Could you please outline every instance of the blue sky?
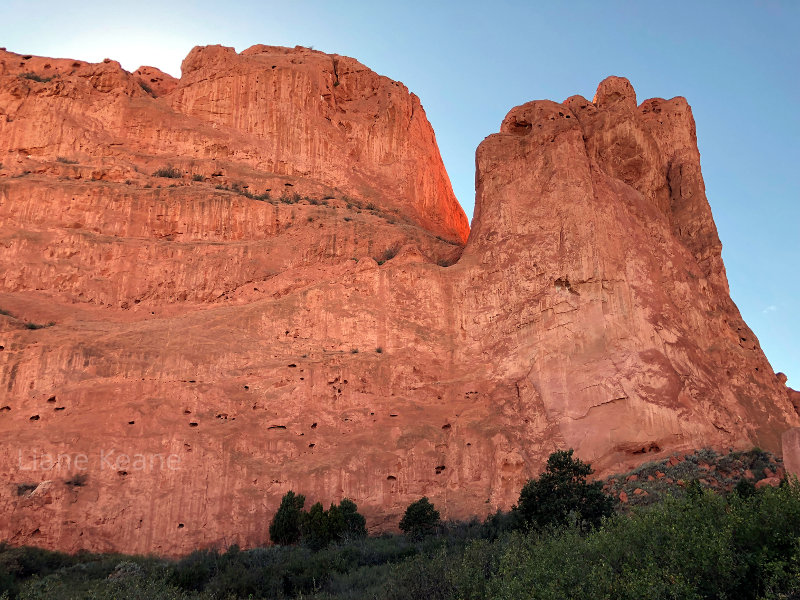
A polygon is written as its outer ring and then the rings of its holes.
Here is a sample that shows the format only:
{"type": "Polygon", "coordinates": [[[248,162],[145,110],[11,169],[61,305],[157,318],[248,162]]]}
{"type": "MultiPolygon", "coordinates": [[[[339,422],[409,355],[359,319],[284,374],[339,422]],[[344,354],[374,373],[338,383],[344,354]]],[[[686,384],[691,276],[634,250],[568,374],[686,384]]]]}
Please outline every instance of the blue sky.
{"type": "Polygon", "coordinates": [[[254,44],[301,45],[354,57],[375,71],[403,82],[420,97],[433,126],[457,196],[471,218],[474,199],[474,150],[483,138],[496,131],[509,108],[530,100],[545,98],[560,101],[577,92],[591,99],[598,82],[610,74],[629,77],[639,98],[685,96],[693,107],[707,192],[718,227],[733,297],[775,368],[788,374],[790,384],[800,388],[800,166],[800,112],[794,107],[800,86],[800,51],[796,40],[800,25],[800,1],[691,1],[663,3],[575,1],[569,2],[451,1],[288,1],[66,2],[5,0],[0,25],[0,44],[15,52],[98,61],[109,56],[130,70],[147,63],[179,76],[181,60],[194,45],[221,43],[242,50],[254,44]]]}

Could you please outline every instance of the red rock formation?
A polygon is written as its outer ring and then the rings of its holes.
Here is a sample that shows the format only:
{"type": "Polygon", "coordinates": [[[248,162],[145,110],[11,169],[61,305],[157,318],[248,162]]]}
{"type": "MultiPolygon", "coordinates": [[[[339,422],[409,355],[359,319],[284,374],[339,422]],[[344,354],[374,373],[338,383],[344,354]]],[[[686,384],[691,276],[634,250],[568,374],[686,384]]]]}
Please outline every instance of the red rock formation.
{"type": "Polygon", "coordinates": [[[534,102],[515,108],[477,151],[477,210],[466,248],[439,238],[462,239],[467,232],[418,101],[398,85],[341,56],[258,46],[239,54],[219,46],[193,50],[174,89],[166,77],[148,94],[139,82],[155,72],[128,75],[114,63],[91,65],[5,55],[0,78],[0,151],[6,164],[0,172],[0,305],[10,315],[0,315],[0,538],[58,548],[182,554],[200,546],[265,543],[269,519],[289,488],[315,502],[355,498],[373,531],[393,527],[409,502],[429,495],[446,519],[480,515],[513,504],[525,479],[540,472],[550,451],[571,446],[602,475],[701,446],[780,449],[780,432],[800,422],[784,389],[728,296],[719,243],[703,189],[691,112],[684,99],[650,100],[638,106],[629,82],[614,77],[602,83],[594,103],[575,96],[564,103],[534,102]],[[62,76],[45,83],[19,78],[19,72],[44,68],[45,61],[62,76]],[[274,201],[283,187],[310,197],[290,204],[274,201]],[[185,173],[181,179],[150,177],[155,169],[170,165],[185,173]],[[272,203],[252,198],[269,187],[272,203]],[[25,329],[25,322],[50,323],[52,327],[25,329]]]}
{"type": "Polygon", "coordinates": [[[259,194],[266,188],[277,198],[285,192],[315,192],[356,199],[402,217],[448,239],[463,242],[468,234],[467,219],[455,198],[440,157],[432,129],[419,102],[401,83],[379,76],[353,59],[306,49],[255,46],[237,55],[232,48],[212,46],[193,49],[182,65],[183,75],[179,82],[152,67],[143,67],[129,75],[114,60],[95,65],[62,59],[54,60],[0,52],[0,72],[4,77],[0,98],[0,156],[9,156],[4,166],[15,174],[26,171],[57,173],[78,178],[88,176],[80,170],[66,172],[51,163],[60,157],[92,165],[92,179],[139,182],[156,169],[171,166],[188,175],[204,175],[225,186],[238,182],[259,194]]]}
{"type": "Polygon", "coordinates": [[[800,427],[795,427],[784,432],[782,439],[782,448],[784,464],[787,473],[796,477],[800,478],[800,427]]]}
{"type": "Polygon", "coordinates": [[[154,67],[146,66],[142,66],[133,73],[134,77],[137,78],[143,89],[156,97],[168,94],[174,90],[178,83],[178,80],[154,67]]]}

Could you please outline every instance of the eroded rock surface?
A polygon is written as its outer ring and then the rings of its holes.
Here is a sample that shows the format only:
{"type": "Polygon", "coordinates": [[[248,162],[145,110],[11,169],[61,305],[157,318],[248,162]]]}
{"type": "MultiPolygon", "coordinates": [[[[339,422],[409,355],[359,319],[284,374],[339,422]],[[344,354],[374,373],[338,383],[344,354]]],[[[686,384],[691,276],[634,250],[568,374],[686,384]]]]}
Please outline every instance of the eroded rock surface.
{"type": "Polygon", "coordinates": [[[477,151],[477,197],[472,232],[453,195],[430,128],[416,96],[351,59],[305,50],[258,46],[238,54],[224,47],[195,48],[186,59],[179,82],[149,67],[130,75],[113,62],[98,64],[0,54],[0,309],[0,426],[0,539],[57,548],[181,554],[206,545],[265,544],[268,522],[286,490],[305,494],[309,502],[354,498],[374,531],[393,527],[408,504],[426,494],[446,518],[480,517],[514,503],[525,480],[540,472],[550,451],[571,446],[602,475],[701,446],[747,448],[756,445],[779,453],[783,431],[800,423],[785,381],[776,376],[729,296],[719,242],[704,191],[691,110],[684,99],[637,101],[629,81],[614,77],[601,83],[595,100],[535,101],[514,109],[477,151]]]}

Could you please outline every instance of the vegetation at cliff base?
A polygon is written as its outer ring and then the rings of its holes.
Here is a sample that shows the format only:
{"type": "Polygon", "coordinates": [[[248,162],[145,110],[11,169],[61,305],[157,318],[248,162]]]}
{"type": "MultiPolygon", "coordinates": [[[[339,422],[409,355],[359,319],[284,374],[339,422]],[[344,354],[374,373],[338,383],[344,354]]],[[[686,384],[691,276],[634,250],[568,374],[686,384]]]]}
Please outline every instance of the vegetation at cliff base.
{"type": "Polygon", "coordinates": [[[604,518],[610,517],[613,512],[613,499],[605,494],[602,489],[602,482],[587,483],[586,477],[594,473],[589,465],[573,457],[573,449],[566,451],[559,451],[550,455],[545,472],[537,479],[531,479],[522,489],[517,508],[523,520],[539,528],[550,526],[565,526],[572,520],[584,528],[599,526],[604,518]]]}
{"type": "Polygon", "coordinates": [[[409,505],[400,522],[399,527],[405,534],[417,539],[421,538],[433,531],[440,521],[440,514],[426,496],[409,505]]]}
{"type": "MultiPolygon", "coordinates": [[[[319,502],[305,512],[303,496],[288,493],[281,504],[287,518],[273,521],[287,524],[289,544],[244,550],[232,545],[227,551],[199,550],[179,560],[80,553],[73,556],[31,548],[0,547],[0,598],[119,599],[192,599],[279,598],[423,600],[601,599],[605,600],[676,599],[790,600],[800,597],[800,483],[785,478],[779,487],[735,483],[728,491],[714,491],[700,482],[690,483],[654,503],[634,507],[618,504],[616,512],[595,520],[587,505],[605,512],[606,500],[594,498],[604,488],[584,481],[587,466],[565,452],[551,458],[547,471],[527,486],[515,510],[490,516],[485,522],[434,522],[435,506],[426,498],[412,504],[404,517],[407,533],[365,537],[355,504],[346,500],[325,510],[319,502]],[[524,505],[536,497],[552,509],[528,514],[524,505]],[[548,492],[563,489],[562,503],[548,497],[548,492]],[[330,532],[348,530],[346,523],[351,521],[354,534],[335,535],[330,532]],[[409,525],[425,523],[421,531],[409,525]]],[[[694,462],[686,459],[680,468],[688,472],[694,462]]]]}

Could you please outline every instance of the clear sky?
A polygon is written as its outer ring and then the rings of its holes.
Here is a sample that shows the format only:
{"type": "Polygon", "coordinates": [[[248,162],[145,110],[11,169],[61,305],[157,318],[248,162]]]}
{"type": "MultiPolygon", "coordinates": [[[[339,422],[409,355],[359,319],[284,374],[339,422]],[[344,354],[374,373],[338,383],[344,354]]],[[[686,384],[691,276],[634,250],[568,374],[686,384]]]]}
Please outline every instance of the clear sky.
{"type": "Polygon", "coordinates": [[[0,45],[16,52],[96,61],[112,57],[130,71],[145,63],[179,76],[181,60],[194,45],[220,43],[242,50],[254,44],[314,46],[318,50],[352,56],[379,73],[401,81],[420,97],[434,129],[458,199],[471,218],[474,200],[474,150],[483,138],[496,131],[509,108],[534,99],[562,100],[577,92],[591,99],[599,81],[611,74],[629,77],[639,98],[685,96],[693,107],[707,192],[718,227],[733,297],[775,368],[788,374],[790,384],[800,389],[800,112],[795,106],[800,88],[800,1],[721,1],[625,2],[573,0],[569,2],[433,0],[396,2],[331,0],[257,1],[68,1],[4,0],[0,8],[0,45]]]}

